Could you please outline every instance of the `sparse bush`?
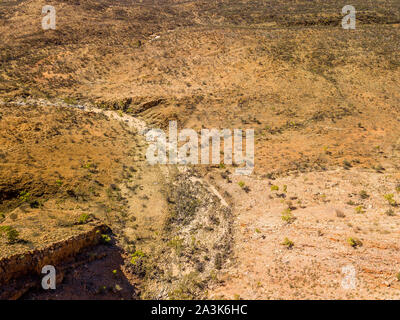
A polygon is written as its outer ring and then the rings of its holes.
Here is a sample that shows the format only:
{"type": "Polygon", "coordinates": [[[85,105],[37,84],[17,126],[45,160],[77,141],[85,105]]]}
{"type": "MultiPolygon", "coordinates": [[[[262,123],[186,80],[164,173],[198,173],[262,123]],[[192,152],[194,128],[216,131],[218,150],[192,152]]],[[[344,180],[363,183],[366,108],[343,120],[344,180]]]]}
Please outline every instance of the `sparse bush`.
{"type": "Polygon", "coordinates": [[[290,249],[294,246],[294,242],[290,240],[286,237],[283,242],[282,245],[286,246],[289,250],[290,249]]]}
{"type": "Polygon", "coordinates": [[[239,294],[234,294],[233,300],[241,300],[241,298],[239,294]]]}
{"type": "Polygon", "coordinates": [[[145,257],[144,251],[143,253],[141,250],[136,250],[133,254],[131,260],[130,259],[131,264],[136,265],[139,259],[145,257]]]}
{"type": "Polygon", "coordinates": [[[171,300],[186,300],[191,299],[198,294],[198,292],[204,291],[204,287],[205,285],[204,280],[201,279],[198,272],[191,272],[183,277],[179,284],[178,284],[176,288],[168,293],[168,298],[171,300]]]}
{"type": "Polygon", "coordinates": [[[178,237],[176,237],[174,238],[168,242],[168,246],[175,249],[176,252],[179,256],[182,253],[184,245],[183,244],[184,240],[178,237]]]}
{"type": "Polygon", "coordinates": [[[111,243],[111,238],[110,236],[106,234],[102,234],[101,237],[101,241],[103,244],[107,244],[107,245],[111,243]]]}
{"type": "Polygon", "coordinates": [[[362,246],[362,242],[357,238],[349,237],[347,240],[348,244],[354,248],[361,246],[362,246]]]}
{"type": "Polygon", "coordinates": [[[19,237],[19,232],[14,228],[10,226],[0,226],[0,234],[5,235],[9,244],[13,244],[17,242],[19,237]]]}
{"type": "Polygon", "coordinates": [[[18,198],[19,199],[21,203],[28,202],[30,200],[31,196],[31,194],[29,192],[25,191],[21,191],[18,198]]]}
{"type": "Polygon", "coordinates": [[[271,187],[271,191],[279,191],[279,187],[275,185],[272,185],[271,187]]]}
{"type": "Polygon", "coordinates": [[[250,192],[250,188],[244,184],[246,183],[242,181],[241,180],[238,184],[246,193],[250,192]]]}
{"type": "Polygon", "coordinates": [[[289,224],[295,221],[296,220],[296,216],[295,218],[292,213],[290,208],[286,208],[288,209],[285,209],[282,213],[281,219],[287,223],[289,224]]]}
{"type": "Polygon", "coordinates": [[[81,224],[85,224],[90,220],[91,216],[90,214],[86,214],[84,213],[80,215],[78,219],[78,222],[77,223],[81,225],[81,224]]]}
{"type": "Polygon", "coordinates": [[[237,183],[239,184],[238,185],[243,189],[245,186],[245,182],[241,181],[237,183]]]}
{"type": "Polygon", "coordinates": [[[214,265],[217,270],[220,270],[222,267],[223,261],[222,257],[220,253],[217,253],[215,257],[214,265]]]}
{"type": "Polygon", "coordinates": [[[365,213],[364,207],[362,206],[358,206],[355,208],[355,212],[358,214],[362,214],[365,213]]]}
{"type": "Polygon", "coordinates": [[[69,97],[65,97],[67,98],[64,98],[64,102],[69,105],[76,105],[77,103],[77,101],[73,98],[69,97]]]}
{"type": "Polygon", "coordinates": [[[366,199],[370,197],[365,190],[361,190],[359,194],[362,199],[366,199]]]}
{"type": "Polygon", "coordinates": [[[90,169],[92,166],[93,165],[89,162],[84,164],[83,163],[82,168],[86,169],[90,169]]]}
{"type": "Polygon", "coordinates": [[[31,208],[38,208],[43,205],[42,204],[39,200],[32,200],[34,201],[30,201],[30,203],[29,203],[31,208]]]}
{"type": "Polygon", "coordinates": [[[386,194],[385,196],[384,194],[385,201],[386,199],[391,206],[396,206],[397,204],[395,200],[394,199],[394,194],[386,194]]]}
{"type": "Polygon", "coordinates": [[[388,216],[395,216],[396,215],[393,210],[394,209],[390,209],[386,211],[385,210],[385,214],[388,216]]]}
{"type": "Polygon", "coordinates": [[[344,169],[348,170],[349,169],[352,167],[351,163],[349,161],[345,160],[343,160],[343,165],[344,169]]]}

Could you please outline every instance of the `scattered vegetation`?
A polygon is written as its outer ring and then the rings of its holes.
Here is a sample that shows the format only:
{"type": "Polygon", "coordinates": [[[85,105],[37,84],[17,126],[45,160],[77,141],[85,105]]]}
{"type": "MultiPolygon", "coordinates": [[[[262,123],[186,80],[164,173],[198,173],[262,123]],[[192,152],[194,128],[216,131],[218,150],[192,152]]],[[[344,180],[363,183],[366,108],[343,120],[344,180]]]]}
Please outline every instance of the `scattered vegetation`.
{"type": "Polygon", "coordinates": [[[271,187],[271,191],[279,191],[279,187],[275,185],[272,185],[271,187]]]}
{"type": "Polygon", "coordinates": [[[86,214],[84,213],[80,215],[78,219],[78,222],[77,223],[81,225],[84,224],[85,224],[90,221],[91,216],[90,214],[86,214]]]}
{"type": "Polygon", "coordinates": [[[174,249],[179,256],[182,252],[184,247],[183,241],[184,243],[184,240],[178,237],[174,237],[173,239],[168,242],[168,246],[169,246],[174,249]]]}
{"type": "Polygon", "coordinates": [[[110,236],[106,234],[102,234],[101,237],[101,243],[106,244],[107,244],[107,245],[111,243],[111,238],[110,236]]]}
{"type": "Polygon", "coordinates": [[[395,216],[396,215],[393,209],[388,209],[390,210],[385,211],[385,214],[388,216],[395,216]]]}
{"type": "Polygon", "coordinates": [[[85,163],[82,165],[82,168],[86,169],[90,169],[92,166],[93,165],[89,162],[85,163]]]}
{"type": "Polygon", "coordinates": [[[25,191],[21,191],[18,198],[21,203],[23,203],[28,202],[31,198],[31,194],[29,192],[25,191]]]}
{"type": "Polygon", "coordinates": [[[361,241],[357,238],[349,237],[347,240],[348,244],[352,247],[354,248],[359,247],[363,245],[361,241]]]}
{"type": "Polygon", "coordinates": [[[355,207],[355,212],[358,214],[364,214],[365,212],[364,207],[360,205],[360,206],[355,207]]]}
{"type": "Polygon", "coordinates": [[[357,204],[352,200],[350,200],[346,202],[347,204],[353,206],[357,204]]]}
{"type": "Polygon", "coordinates": [[[282,243],[282,245],[286,246],[289,250],[290,249],[294,246],[294,242],[290,240],[286,237],[282,243]]]}
{"type": "Polygon", "coordinates": [[[205,283],[200,277],[198,272],[191,272],[183,277],[176,289],[173,290],[168,293],[169,300],[186,300],[193,299],[197,294],[198,296],[198,291],[204,290],[205,283]]]}
{"type": "Polygon", "coordinates": [[[245,182],[241,181],[237,184],[247,193],[251,190],[250,189],[249,187],[245,185],[245,182]]]}
{"type": "Polygon", "coordinates": [[[368,199],[370,197],[366,191],[365,190],[361,190],[359,194],[362,199],[368,199]]]}
{"type": "Polygon", "coordinates": [[[289,224],[295,221],[296,220],[296,216],[295,218],[292,213],[290,208],[286,208],[288,209],[285,209],[282,213],[281,219],[287,223],[289,224]]]}
{"type": "Polygon", "coordinates": [[[397,204],[397,203],[394,199],[394,194],[385,194],[384,196],[385,200],[387,200],[389,204],[389,205],[394,206],[398,205],[397,204]]]}
{"type": "Polygon", "coordinates": [[[16,229],[11,226],[0,226],[0,235],[2,235],[6,237],[8,243],[11,244],[18,242],[19,238],[19,233],[16,229]]]}
{"type": "Polygon", "coordinates": [[[136,265],[139,259],[143,258],[145,257],[145,253],[140,250],[136,250],[133,254],[131,260],[130,259],[131,264],[136,265]]]}
{"type": "Polygon", "coordinates": [[[345,170],[349,170],[352,166],[350,162],[346,160],[343,160],[343,166],[345,170]]]}

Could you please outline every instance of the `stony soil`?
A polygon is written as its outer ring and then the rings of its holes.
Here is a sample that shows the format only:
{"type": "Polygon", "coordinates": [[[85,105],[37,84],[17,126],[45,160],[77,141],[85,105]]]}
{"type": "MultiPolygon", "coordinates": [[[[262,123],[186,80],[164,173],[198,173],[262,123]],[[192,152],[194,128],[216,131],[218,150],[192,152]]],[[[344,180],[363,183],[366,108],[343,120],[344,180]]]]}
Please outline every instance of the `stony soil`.
{"type": "Polygon", "coordinates": [[[4,236],[0,237],[0,258],[50,246],[84,233],[101,224],[111,227],[110,242],[106,256],[99,258],[97,246],[76,256],[81,264],[61,267],[67,271],[55,296],[39,291],[24,296],[29,299],[78,298],[76,292],[82,291],[82,298],[199,298],[298,299],[399,298],[398,221],[399,186],[400,20],[400,3],[395,0],[370,1],[356,0],[351,3],[357,8],[357,30],[343,30],[340,25],[342,5],[333,0],[299,1],[224,0],[210,1],[151,0],[53,1],[57,14],[57,30],[41,30],[41,2],[37,0],[16,1],[4,0],[0,4],[0,170],[0,226],[13,226],[19,233],[19,240],[11,244],[4,236]],[[169,120],[177,120],[179,128],[255,129],[255,170],[250,177],[236,177],[231,166],[177,168],[173,166],[149,166],[144,157],[147,146],[140,132],[145,127],[167,128],[169,120]],[[356,290],[344,290],[341,285],[343,266],[355,267],[357,278],[356,290]],[[109,111],[78,109],[84,105],[109,111]]]}

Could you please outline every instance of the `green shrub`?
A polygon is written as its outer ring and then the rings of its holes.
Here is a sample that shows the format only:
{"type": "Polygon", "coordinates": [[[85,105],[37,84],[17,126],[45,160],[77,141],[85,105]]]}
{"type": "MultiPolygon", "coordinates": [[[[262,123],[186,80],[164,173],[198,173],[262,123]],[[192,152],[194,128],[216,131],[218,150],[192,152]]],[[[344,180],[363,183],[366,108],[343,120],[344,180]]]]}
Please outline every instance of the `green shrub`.
{"type": "Polygon", "coordinates": [[[30,200],[31,194],[29,192],[25,191],[21,191],[18,198],[19,199],[21,203],[28,202],[30,200]]]}
{"type": "Polygon", "coordinates": [[[294,242],[290,240],[286,237],[283,242],[282,245],[286,246],[289,250],[290,249],[294,246],[294,242]]]}
{"type": "Polygon", "coordinates": [[[282,213],[281,219],[289,224],[295,221],[296,219],[291,212],[291,210],[292,209],[289,208],[285,209],[282,213]]]}
{"type": "Polygon", "coordinates": [[[111,240],[111,237],[110,236],[106,234],[102,234],[101,237],[101,242],[104,244],[110,244],[111,240]]]}
{"type": "Polygon", "coordinates": [[[359,214],[361,214],[365,213],[363,206],[358,206],[355,208],[355,212],[359,214]]]}
{"type": "Polygon", "coordinates": [[[82,168],[89,169],[92,167],[92,164],[89,162],[84,164],[83,163],[82,168]]]}
{"type": "Polygon", "coordinates": [[[169,246],[175,249],[176,252],[179,256],[182,253],[184,246],[183,244],[184,240],[178,237],[176,237],[174,238],[168,242],[168,246],[169,246]]]}
{"type": "Polygon", "coordinates": [[[245,182],[241,181],[237,183],[239,184],[238,185],[242,188],[246,187],[245,186],[245,182]]]}
{"type": "Polygon", "coordinates": [[[361,246],[362,246],[362,242],[357,238],[355,238],[349,237],[347,240],[348,244],[354,248],[361,246]]]}
{"type": "Polygon", "coordinates": [[[133,254],[131,259],[130,261],[133,265],[137,265],[136,264],[138,260],[139,259],[145,257],[145,253],[140,250],[136,250],[133,254]]]}
{"type": "Polygon", "coordinates": [[[272,185],[271,187],[271,191],[279,191],[279,187],[275,185],[272,185]]]}
{"type": "Polygon", "coordinates": [[[396,206],[397,204],[395,200],[394,199],[394,194],[388,194],[384,195],[384,197],[388,202],[391,206],[396,206]]]}
{"type": "Polygon", "coordinates": [[[90,214],[86,214],[84,213],[80,215],[78,219],[78,222],[77,223],[81,225],[82,224],[86,224],[89,220],[91,217],[91,215],[90,214]]]}
{"type": "Polygon", "coordinates": [[[0,226],[0,234],[5,235],[7,239],[7,242],[11,244],[15,243],[18,241],[19,233],[16,229],[10,226],[0,226]]]}

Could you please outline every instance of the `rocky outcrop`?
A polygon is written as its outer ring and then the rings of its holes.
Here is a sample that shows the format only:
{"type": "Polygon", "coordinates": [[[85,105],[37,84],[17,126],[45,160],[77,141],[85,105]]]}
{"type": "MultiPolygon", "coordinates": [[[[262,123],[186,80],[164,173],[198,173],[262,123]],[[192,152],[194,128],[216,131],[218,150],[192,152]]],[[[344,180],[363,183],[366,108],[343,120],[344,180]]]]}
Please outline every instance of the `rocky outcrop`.
{"type": "Polygon", "coordinates": [[[56,267],[62,264],[74,261],[74,257],[82,251],[99,243],[102,234],[108,230],[108,227],[104,225],[97,225],[90,230],[73,237],[55,243],[47,247],[30,251],[23,254],[18,254],[0,259],[0,299],[17,299],[23,294],[31,288],[38,285],[36,278],[41,274],[42,267],[46,265],[52,265],[56,267]]]}

